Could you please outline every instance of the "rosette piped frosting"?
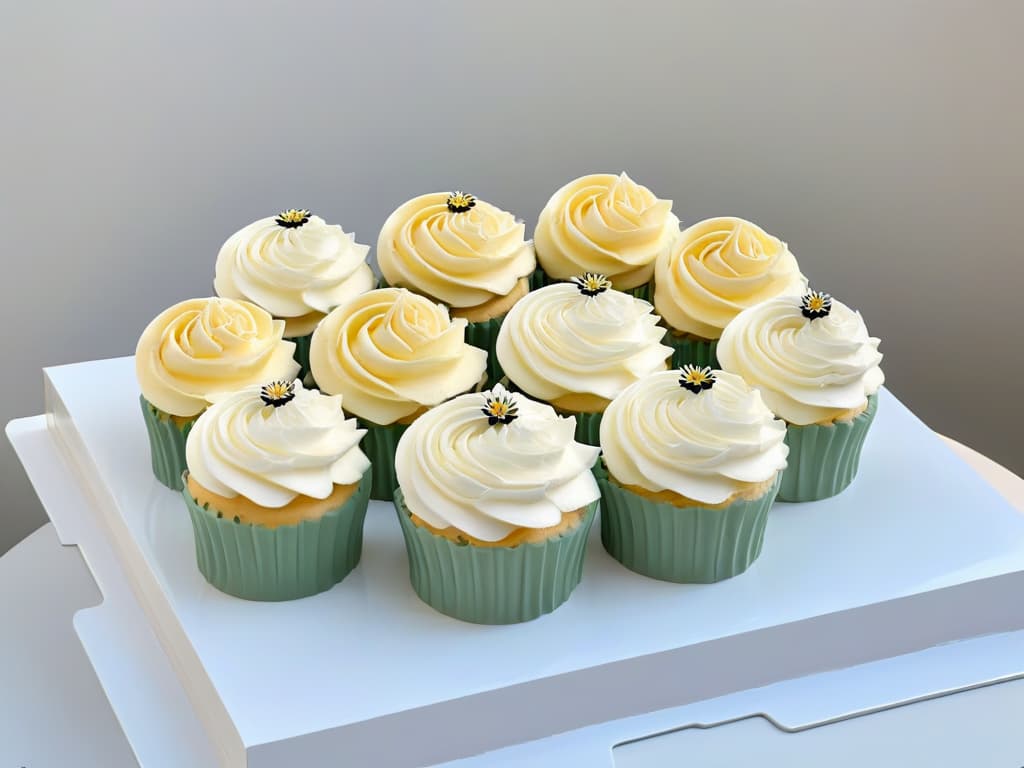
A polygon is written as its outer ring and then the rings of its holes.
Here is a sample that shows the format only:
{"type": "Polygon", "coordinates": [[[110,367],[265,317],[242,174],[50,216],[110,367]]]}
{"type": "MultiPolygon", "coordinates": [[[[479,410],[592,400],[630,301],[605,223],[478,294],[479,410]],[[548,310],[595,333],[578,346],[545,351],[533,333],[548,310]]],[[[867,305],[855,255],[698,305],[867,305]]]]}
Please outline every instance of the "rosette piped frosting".
{"type": "Polygon", "coordinates": [[[387,288],[370,291],[335,309],[320,323],[313,335],[310,350],[311,370],[320,388],[327,392],[342,394],[350,412],[378,425],[388,425],[475,387],[485,374],[487,352],[465,343],[466,319],[450,318],[446,307],[402,288],[387,288]]]}
{"type": "Polygon", "coordinates": [[[565,280],[588,271],[606,275],[618,290],[628,290],[648,282],[653,272],[655,258],[679,232],[679,220],[671,211],[672,201],[658,199],[649,189],[637,184],[624,173],[617,176],[613,174],[592,174],[573,180],[554,193],[540,214],[534,234],[538,263],[551,278],[565,280]]]}
{"type": "Polygon", "coordinates": [[[337,485],[351,485],[359,482],[371,464],[358,445],[366,430],[358,429],[355,420],[347,418],[342,408],[342,396],[327,396],[315,390],[304,389],[301,382],[280,382],[262,386],[254,385],[217,399],[196,422],[187,437],[186,456],[190,475],[206,490],[226,498],[243,497],[262,507],[282,508],[300,496],[322,499],[329,497],[337,485]]]}
{"type": "Polygon", "coordinates": [[[580,510],[599,498],[599,490],[591,470],[600,450],[574,441],[575,419],[558,416],[551,407],[508,392],[499,385],[489,392],[464,394],[434,408],[416,420],[401,437],[396,454],[396,475],[409,510],[436,529],[454,528],[483,541],[500,541],[519,528],[547,528],[560,524],[563,514],[580,510]]]}
{"type": "Polygon", "coordinates": [[[390,285],[409,288],[455,308],[475,307],[511,293],[519,281],[532,273],[535,267],[533,243],[525,239],[525,225],[512,214],[466,193],[428,193],[405,202],[388,217],[379,236],[377,258],[383,277],[390,285]]]}
{"type": "Polygon", "coordinates": [[[807,283],[787,245],[752,223],[735,217],[722,217],[704,220],[683,230],[656,259],[654,303],[657,312],[673,329],[707,339],[717,339],[730,321],[744,309],[779,295],[804,293],[807,283]]]}
{"type": "Polygon", "coordinates": [[[275,379],[292,380],[300,370],[293,358],[295,344],[283,340],[285,321],[275,319],[265,310],[249,302],[213,297],[183,301],[163,311],[148,324],[138,342],[135,357],[136,374],[143,396],[155,407],[173,416],[190,417],[202,412],[217,395],[232,392],[248,385],[275,379]]]}
{"type": "Polygon", "coordinates": [[[369,246],[356,243],[354,235],[304,210],[293,209],[252,223],[230,236],[220,250],[216,263],[214,289],[222,297],[248,300],[264,308],[275,317],[287,320],[286,337],[297,337],[311,333],[323,315],[335,307],[374,287],[375,278],[366,260],[369,246]]]}
{"type": "Polygon", "coordinates": [[[610,400],[635,381],[655,371],[664,369],[673,350],[661,343],[664,333],[649,303],[610,288],[610,281],[600,275],[588,274],[573,282],[553,284],[530,293],[513,306],[502,324],[496,344],[497,356],[506,374],[515,385],[532,396],[550,402],[571,394],[586,394],[610,400]]]}
{"type": "Polygon", "coordinates": [[[631,385],[610,403],[601,422],[600,442],[608,472],[619,484],[639,487],[654,493],[669,491],[702,504],[719,504],[752,485],[767,482],[787,466],[786,424],[774,416],[757,392],[738,376],[727,372],[688,368],[655,373],[631,385]]]}
{"type": "Polygon", "coordinates": [[[794,426],[828,422],[865,406],[869,396],[876,393],[884,381],[884,375],[879,365],[883,355],[878,352],[879,339],[870,336],[860,314],[826,294],[813,292],[804,296],[781,296],[744,310],[726,328],[718,344],[718,358],[723,368],[738,374],[760,391],[769,409],[794,426]]]}

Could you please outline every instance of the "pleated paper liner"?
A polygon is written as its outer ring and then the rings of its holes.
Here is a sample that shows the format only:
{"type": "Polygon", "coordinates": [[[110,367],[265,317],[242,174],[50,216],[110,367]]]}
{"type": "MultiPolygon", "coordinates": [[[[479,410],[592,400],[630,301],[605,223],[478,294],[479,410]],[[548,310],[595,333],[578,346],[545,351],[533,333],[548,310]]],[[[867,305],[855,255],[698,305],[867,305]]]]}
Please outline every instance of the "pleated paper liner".
{"type": "Polygon", "coordinates": [[[410,579],[414,590],[423,601],[439,612],[460,620],[482,624],[508,624],[529,621],[554,610],[568,599],[581,579],[585,547],[598,505],[596,501],[589,506],[583,519],[575,528],[541,543],[524,543],[514,547],[477,547],[470,544],[459,544],[413,523],[401,492],[397,488],[394,501],[409,555],[410,579]]]}
{"type": "MultiPolygon", "coordinates": [[[[495,347],[501,324],[507,313],[491,318],[485,321],[468,323],[465,335],[465,342],[487,353],[487,362],[485,386],[491,386],[502,378],[504,374],[495,351],[495,347]]],[[[382,275],[378,280],[378,288],[386,288],[391,287],[382,275]]]]}
{"type": "Polygon", "coordinates": [[[178,491],[182,490],[182,474],[186,468],[185,448],[187,436],[198,416],[179,426],[170,415],[159,410],[141,395],[140,402],[150,443],[152,471],[157,480],[168,488],[178,491]]]}
{"type": "Polygon", "coordinates": [[[710,583],[730,578],[744,572],[761,553],[768,514],[781,483],[781,473],[768,492],[756,500],[738,500],[723,508],[681,507],[648,499],[625,489],[609,479],[605,469],[595,469],[602,495],[601,535],[606,551],[627,568],[650,578],[677,583],[710,583]]]}
{"type": "MultiPolygon", "coordinates": [[[[531,291],[553,284],[560,282],[567,282],[567,280],[563,280],[552,278],[540,267],[538,266],[530,277],[529,282],[531,291]]],[[[651,286],[649,282],[622,292],[646,301],[651,301],[651,286]]]]}
{"type": "Polygon", "coordinates": [[[222,592],[244,599],[258,601],[285,601],[310,596],[330,589],[355,568],[360,559],[371,477],[369,469],[364,475],[355,493],[341,506],[318,519],[274,528],[235,521],[222,516],[213,508],[199,506],[186,487],[182,492],[193,524],[197,563],[200,571],[209,583],[222,592]]]}
{"type": "Polygon", "coordinates": [[[292,342],[296,345],[293,356],[294,360],[300,365],[300,370],[296,377],[300,381],[308,388],[315,387],[315,382],[311,376],[310,365],[310,346],[312,337],[312,333],[298,337],[285,338],[284,340],[292,342]]]}
{"type": "Polygon", "coordinates": [[[851,421],[828,425],[788,426],[786,440],[790,450],[778,500],[790,502],[803,502],[819,500],[835,496],[849,486],[856,475],[863,446],[878,407],[878,395],[871,395],[865,410],[851,421]]]}
{"type": "Polygon", "coordinates": [[[716,354],[718,340],[706,340],[684,335],[678,335],[669,330],[663,338],[662,343],[673,348],[672,363],[672,368],[680,368],[684,365],[689,364],[700,366],[708,366],[714,369],[720,368],[716,354]]]}
{"type": "Polygon", "coordinates": [[[562,414],[565,415],[573,415],[576,420],[576,426],[575,437],[576,441],[582,443],[593,446],[600,446],[600,427],[603,415],[603,411],[594,413],[584,413],[562,414]]]}
{"type": "Polygon", "coordinates": [[[397,486],[395,467],[395,454],[399,440],[409,425],[396,423],[384,426],[358,418],[359,427],[367,429],[361,443],[362,449],[371,462],[372,483],[370,498],[376,500],[391,501],[393,491],[397,486]]]}

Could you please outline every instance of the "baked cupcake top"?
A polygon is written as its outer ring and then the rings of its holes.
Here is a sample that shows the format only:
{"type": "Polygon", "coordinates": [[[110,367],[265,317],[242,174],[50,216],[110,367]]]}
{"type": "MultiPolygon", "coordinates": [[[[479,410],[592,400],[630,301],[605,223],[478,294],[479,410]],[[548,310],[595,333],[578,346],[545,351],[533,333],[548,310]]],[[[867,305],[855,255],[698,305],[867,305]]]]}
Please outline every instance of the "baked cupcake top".
{"type": "Polygon", "coordinates": [[[553,284],[532,292],[514,305],[501,325],[496,345],[497,357],[510,380],[529,395],[549,402],[571,394],[586,394],[610,400],[635,381],[664,367],[673,350],[661,344],[664,333],[649,303],[611,288],[610,281],[601,275],[587,274],[571,282],[553,284]]]}
{"type": "Polygon", "coordinates": [[[452,527],[482,541],[499,541],[520,528],[548,528],[559,524],[564,513],[580,510],[599,498],[599,490],[591,470],[600,450],[574,441],[575,419],[558,416],[551,407],[508,392],[500,384],[489,392],[464,394],[434,408],[416,420],[400,438],[395,457],[396,476],[410,511],[438,530],[452,527]]]}
{"type": "Polygon", "coordinates": [[[719,504],[748,485],[767,482],[785,467],[789,448],[785,445],[786,425],[772,414],[757,391],[735,374],[687,365],[682,369],[655,373],[630,386],[610,403],[601,421],[600,442],[608,472],[620,484],[638,486],[654,493],[666,490],[704,504],[719,504]]]}
{"type": "Polygon", "coordinates": [[[177,417],[191,417],[203,411],[217,395],[237,390],[247,385],[274,379],[293,379],[300,370],[293,358],[295,343],[283,340],[284,320],[274,320],[268,312],[249,302],[212,297],[182,301],[165,310],[150,322],[138,341],[135,357],[136,374],[143,396],[158,409],[177,417]]]}
{"type": "Polygon", "coordinates": [[[260,306],[276,317],[287,320],[286,336],[295,337],[310,334],[321,318],[334,307],[374,287],[375,278],[366,260],[369,246],[356,243],[354,236],[303,209],[290,209],[277,215],[257,220],[230,236],[221,248],[216,261],[214,289],[222,297],[248,300],[260,306]]]}
{"type": "Polygon", "coordinates": [[[400,287],[370,291],[335,309],[320,323],[313,335],[310,350],[310,367],[317,384],[326,392],[343,395],[350,412],[378,425],[388,425],[468,390],[480,383],[486,367],[487,353],[465,342],[466,319],[450,318],[446,307],[400,287]]]}
{"type": "Polygon", "coordinates": [[[626,290],[642,285],[650,279],[655,258],[678,232],[679,220],[671,211],[672,201],[659,199],[647,188],[637,184],[623,172],[617,176],[613,174],[592,174],[575,179],[554,193],[540,214],[534,235],[539,263],[550,277],[564,280],[588,271],[605,274],[617,289],[626,290]]]}
{"type": "Polygon", "coordinates": [[[227,498],[243,497],[262,507],[282,508],[300,495],[322,500],[331,495],[335,486],[357,484],[371,464],[358,445],[366,430],[357,429],[355,420],[345,418],[341,396],[327,396],[315,390],[306,390],[299,381],[281,381],[251,386],[217,399],[198,419],[186,439],[186,457],[188,469],[195,481],[208,491],[227,498]]]}
{"type": "Polygon", "coordinates": [[[867,397],[876,393],[885,379],[879,364],[883,356],[878,351],[879,339],[869,336],[861,315],[827,294],[815,291],[802,296],[784,296],[769,300],[741,312],[726,328],[718,344],[717,355],[722,368],[739,374],[753,386],[759,388],[766,403],[773,412],[791,424],[802,425],[830,421],[866,404],[867,397]]]}
{"type": "Polygon", "coordinates": [[[656,310],[673,329],[708,339],[718,339],[727,324],[745,308],[782,294],[802,294],[808,285],[787,245],[752,223],[736,217],[720,217],[705,220],[684,229],[656,259],[654,303],[656,310]]]}
{"type": "Polygon", "coordinates": [[[525,225],[512,214],[463,192],[439,192],[422,195],[403,204],[388,217],[379,236],[376,256],[383,276],[390,285],[409,288],[455,308],[474,307],[511,293],[519,280],[531,274],[536,266],[533,244],[525,239],[525,225]]]}

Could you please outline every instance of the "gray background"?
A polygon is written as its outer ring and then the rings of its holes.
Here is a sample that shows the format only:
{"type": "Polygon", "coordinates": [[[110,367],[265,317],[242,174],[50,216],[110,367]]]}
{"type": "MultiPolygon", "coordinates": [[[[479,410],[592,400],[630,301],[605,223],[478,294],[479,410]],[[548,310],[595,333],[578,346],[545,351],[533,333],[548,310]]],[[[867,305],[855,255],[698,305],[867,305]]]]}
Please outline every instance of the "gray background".
{"type": "MultiPolygon", "coordinates": [[[[813,284],[862,310],[872,333],[881,337],[889,386],[932,427],[970,444],[1019,473],[1024,470],[1020,438],[1022,243],[1018,228],[1024,206],[1024,58],[1019,43],[1024,4],[1011,1],[601,2],[590,0],[490,2],[187,2],[4,2],[0,35],[0,176],[3,276],[0,421],[42,411],[41,366],[129,354],[147,320],[173,301],[210,293],[215,255],[225,236],[254,219],[294,206],[309,207],[372,245],[388,212],[413,194],[459,187],[517,213],[531,226],[551,192],[583,172],[623,170],[668,199],[684,223],[723,213],[748,217],[788,242],[813,284]]],[[[0,553],[44,521],[43,514],[6,440],[0,448],[0,553]]]]}

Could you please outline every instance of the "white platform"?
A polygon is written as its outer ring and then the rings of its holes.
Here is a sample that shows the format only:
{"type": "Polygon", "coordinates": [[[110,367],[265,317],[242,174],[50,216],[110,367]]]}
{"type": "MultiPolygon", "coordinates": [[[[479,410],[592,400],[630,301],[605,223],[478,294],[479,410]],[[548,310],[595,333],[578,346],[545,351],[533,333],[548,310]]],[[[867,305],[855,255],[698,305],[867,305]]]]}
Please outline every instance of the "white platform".
{"type": "Polygon", "coordinates": [[[1016,598],[1024,584],[1024,521],[887,392],[866,447],[861,475],[851,489],[833,501],[774,508],[762,558],[747,574],[719,585],[692,587],[662,584],[628,573],[604,553],[596,536],[591,543],[583,582],[568,604],[550,616],[515,627],[477,627],[442,617],[421,604],[410,590],[398,525],[388,505],[376,504],[368,517],[363,564],[343,583],[325,595],[287,604],[254,604],[229,598],[208,587],[195,569],[188,518],[180,498],[152,480],[130,358],[49,369],[51,422],[80,471],[116,551],[226,765],[269,766],[304,760],[303,765],[336,764],[339,755],[373,755],[373,765],[425,765],[801,675],[907,652],[951,640],[1024,626],[1024,609],[1016,598]]]}

